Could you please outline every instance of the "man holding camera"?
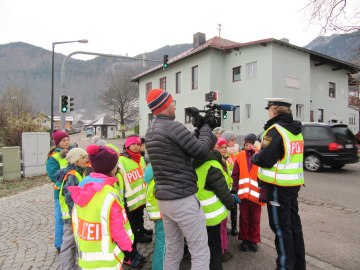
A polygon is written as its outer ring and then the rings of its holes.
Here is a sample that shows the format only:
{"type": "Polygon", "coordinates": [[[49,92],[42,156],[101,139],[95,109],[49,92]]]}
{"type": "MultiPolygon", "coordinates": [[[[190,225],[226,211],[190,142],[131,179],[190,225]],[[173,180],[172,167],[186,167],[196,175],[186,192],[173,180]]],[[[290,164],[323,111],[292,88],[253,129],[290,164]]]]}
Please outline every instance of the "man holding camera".
{"type": "Polygon", "coordinates": [[[182,259],[185,236],[191,255],[192,269],[209,269],[210,254],[209,250],[205,216],[195,195],[197,191],[197,177],[191,162],[191,158],[204,159],[217,142],[217,138],[213,133],[208,124],[214,123],[213,119],[205,119],[200,115],[197,125],[199,137],[195,137],[183,124],[175,121],[175,102],[169,93],[161,89],[152,89],[147,96],[147,104],[155,117],[148,129],[146,135],[146,148],[154,171],[155,187],[155,195],[157,199],[164,224],[166,247],[164,269],[178,269],[182,259]]]}

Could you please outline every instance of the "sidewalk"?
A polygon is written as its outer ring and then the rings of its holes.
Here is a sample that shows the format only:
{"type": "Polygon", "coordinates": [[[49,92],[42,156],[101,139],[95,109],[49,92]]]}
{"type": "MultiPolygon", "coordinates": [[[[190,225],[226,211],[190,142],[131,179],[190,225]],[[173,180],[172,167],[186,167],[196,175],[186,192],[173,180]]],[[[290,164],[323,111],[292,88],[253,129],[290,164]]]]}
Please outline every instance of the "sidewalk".
{"type": "MultiPolygon", "coordinates": [[[[47,270],[60,269],[59,264],[59,258],[53,244],[54,236],[53,199],[52,184],[47,184],[31,190],[11,196],[0,199],[0,270],[26,270],[33,269],[47,270]]],[[[262,238],[259,251],[255,253],[251,252],[240,252],[237,248],[238,244],[237,237],[229,236],[230,251],[234,254],[234,258],[223,265],[225,270],[232,270],[239,269],[240,265],[250,269],[258,270],[267,269],[275,269],[275,261],[276,253],[273,244],[273,239],[262,238]]],[[[149,244],[138,244],[139,251],[149,259],[142,269],[148,270],[151,269],[151,259],[153,248],[153,242],[149,244]]],[[[322,267],[316,267],[317,263],[311,263],[311,257],[308,257],[308,270],[330,269],[326,264],[322,267]]],[[[190,269],[190,258],[182,261],[181,270],[190,269]]],[[[153,228],[153,223],[146,218],[146,227],[153,228]]],[[[262,224],[266,227],[265,219],[262,224]]],[[[265,213],[263,219],[267,218],[265,213]]],[[[127,270],[132,268],[124,267],[127,270]]]]}

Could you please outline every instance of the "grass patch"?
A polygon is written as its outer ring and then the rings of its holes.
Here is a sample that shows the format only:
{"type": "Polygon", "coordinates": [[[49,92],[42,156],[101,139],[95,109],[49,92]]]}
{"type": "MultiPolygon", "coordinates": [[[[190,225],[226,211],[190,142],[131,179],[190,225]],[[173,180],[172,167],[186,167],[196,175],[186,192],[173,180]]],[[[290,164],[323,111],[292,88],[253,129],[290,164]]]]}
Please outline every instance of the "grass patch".
{"type": "Polygon", "coordinates": [[[41,176],[28,177],[19,179],[11,180],[3,180],[3,181],[0,185],[0,198],[1,198],[19,193],[39,186],[50,183],[50,181],[47,175],[39,175],[41,176]]]}

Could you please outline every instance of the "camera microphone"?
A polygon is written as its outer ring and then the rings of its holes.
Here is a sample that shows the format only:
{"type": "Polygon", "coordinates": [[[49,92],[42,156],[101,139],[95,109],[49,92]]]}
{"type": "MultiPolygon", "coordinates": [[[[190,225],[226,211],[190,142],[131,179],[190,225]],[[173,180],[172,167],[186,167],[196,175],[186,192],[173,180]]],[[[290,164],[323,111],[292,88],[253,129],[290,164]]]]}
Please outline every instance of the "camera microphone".
{"type": "Polygon", "coordinates": [[[234,111],[236,110],[236,106],[229,104],[217,104],[219,109],[225,111],[234,111]]]}

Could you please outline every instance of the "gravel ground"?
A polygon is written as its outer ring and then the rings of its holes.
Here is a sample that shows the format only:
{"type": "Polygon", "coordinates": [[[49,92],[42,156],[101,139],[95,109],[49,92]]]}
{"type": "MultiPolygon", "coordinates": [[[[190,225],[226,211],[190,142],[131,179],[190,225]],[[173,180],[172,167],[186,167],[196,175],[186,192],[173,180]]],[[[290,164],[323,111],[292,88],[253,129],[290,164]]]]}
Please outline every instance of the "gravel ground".
{"type": "Polygon", "coordinates": [[[28,177],[19,179],[11,180],[3,180],[0,184],[0,198],[1,198],[19,193],[25,191],[50,183],[50,181],[46,173],[45,175],[41,175],[32,177],[28,177]]]}

